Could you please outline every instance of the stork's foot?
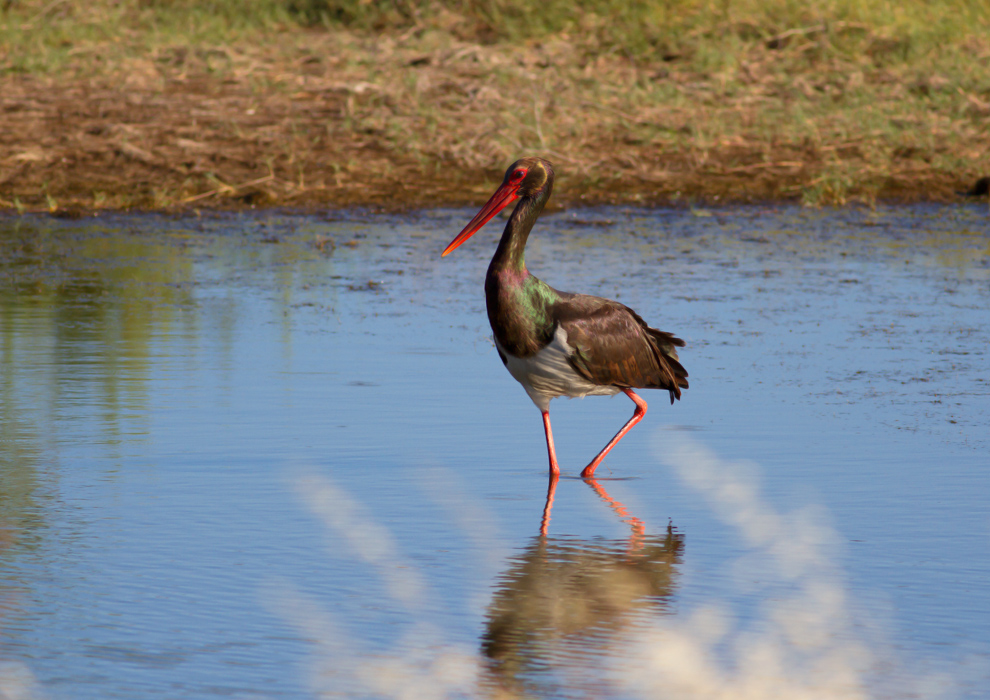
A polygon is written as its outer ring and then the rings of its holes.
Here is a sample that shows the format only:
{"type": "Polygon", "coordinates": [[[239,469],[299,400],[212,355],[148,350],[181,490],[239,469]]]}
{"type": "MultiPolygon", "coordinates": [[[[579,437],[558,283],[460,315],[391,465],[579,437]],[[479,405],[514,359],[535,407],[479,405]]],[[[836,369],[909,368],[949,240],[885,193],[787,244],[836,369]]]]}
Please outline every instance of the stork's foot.
{"type": "Polygon", "coordinates": [[[580,476],[582,479],[593,480],[595,471],[604,459],[607,449],[602,451],[598,456],[581,471],[580,476]]]}

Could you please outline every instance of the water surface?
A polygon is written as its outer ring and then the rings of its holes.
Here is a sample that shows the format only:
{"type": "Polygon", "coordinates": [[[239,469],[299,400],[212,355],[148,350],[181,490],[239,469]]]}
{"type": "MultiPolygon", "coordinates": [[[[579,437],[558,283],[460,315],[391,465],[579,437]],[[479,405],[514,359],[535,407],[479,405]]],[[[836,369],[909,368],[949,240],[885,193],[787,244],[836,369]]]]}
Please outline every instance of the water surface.
{"type": "MultiPolygon", "coordinates": [[[[87,221],[8,217],[0,228],[0,694],[55,698],[232,697],[607,697],[982,697],[990,677],[990,373],[990,231],[985,207],[914,207],[816,212],[790,208],[747,208],[710,211],[595,209],[544,216],[530,240],[527,263],[555,287],[618,298],[655,325],[683,337],[691,387],[676,405],[649,391],[650,412],[602,464],[595,485],[565,477],[557,486],[545,536],[546,455],[539,413],[497,360],[485,316],[482,282],[498,231],[494,224],[441,262],[438,254],[474,212],[435,211],[404,218],[355,213],[320,217],[271,214],[196,217],[112,216],[87,221]]],[[[572,478],[632,413],[632,403],[622,396],[551,404],[561,468],[572,478]]]]}

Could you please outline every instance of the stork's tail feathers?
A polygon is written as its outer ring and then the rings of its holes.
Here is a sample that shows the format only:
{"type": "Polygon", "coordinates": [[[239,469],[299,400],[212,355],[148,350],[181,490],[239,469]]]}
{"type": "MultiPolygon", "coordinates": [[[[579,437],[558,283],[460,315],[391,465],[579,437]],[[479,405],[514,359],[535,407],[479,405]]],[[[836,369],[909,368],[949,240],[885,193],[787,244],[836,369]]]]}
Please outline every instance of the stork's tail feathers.
{"type": "Polygon", "coordinates": [[[687,378],[689,372],[680,364],[676,348],[685,346],[685,341],[667,332],[648,327],[647,331],[655,347],[663,376],[660,388],[668,389],[671,403],[681,398],[681,389],[687,389],[689,385],[687,378]]]}

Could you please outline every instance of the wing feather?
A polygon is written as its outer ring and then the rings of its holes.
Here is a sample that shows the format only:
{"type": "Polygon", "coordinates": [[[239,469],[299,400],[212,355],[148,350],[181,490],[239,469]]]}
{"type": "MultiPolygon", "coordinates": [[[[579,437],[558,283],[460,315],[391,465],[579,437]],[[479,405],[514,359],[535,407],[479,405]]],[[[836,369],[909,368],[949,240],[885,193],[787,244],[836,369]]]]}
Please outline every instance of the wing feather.
{"type": "Polygon", "coordinates": [[[684,341],[669,333],[649,327],[642,318],[631,309],[617,302],[588,295],[565,295],[554,310],[558,322],[567,334],[567,343],[574,349],[570,361],[577,371],[588,380],[597,384],[633,388],[654,388],[669,390],[671,402],[680,398],[681,388],[688,388],[688,374],[679,361],[676,348],[685,346],[684,341]]]}

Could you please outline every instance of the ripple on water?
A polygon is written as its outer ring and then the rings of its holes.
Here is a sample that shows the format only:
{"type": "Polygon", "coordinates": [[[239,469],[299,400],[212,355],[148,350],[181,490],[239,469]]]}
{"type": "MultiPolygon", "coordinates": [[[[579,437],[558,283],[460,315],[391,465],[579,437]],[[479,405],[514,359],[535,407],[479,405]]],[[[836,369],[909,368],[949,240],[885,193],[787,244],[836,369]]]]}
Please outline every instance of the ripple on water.
{"type": "MultiPolygon", "coordinates": [[[[987,596],[990,417],[990,233],[984,207],[917,207],[837,210],[758,207],[710,210],[580,209],[543,217],[529,241],[528,265],[555,287],[615,297],[689,342],[682,355],[692,386],[675,407],[650,399],[651,411],[599,468],[603,493],[576,479],[560,480],[545,538],[546,455],[539,415],[499,362],[491,344],[481,284],[498,231],[484,231],[441,262],[439,253],[472,212],[437,211],[412,216],[224,214],[199,218],[114,215],[79,221],[0,217],[0,694],[25,697],[132,698],[181,695],[399,697],[416,689],[428,697],[788,697],[826,688],[823,697],[981,696],[989,678],[990,612],[987,596]]],[[[565,472],[572,477],[630,415],[628,400],[554,401],[554,435],[565,472]]]]}

